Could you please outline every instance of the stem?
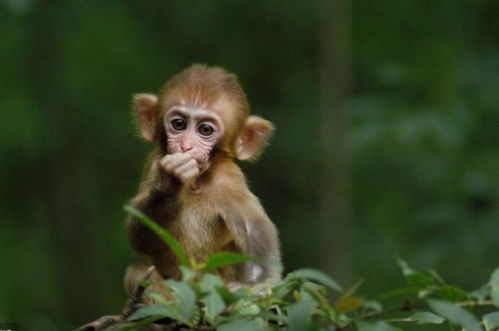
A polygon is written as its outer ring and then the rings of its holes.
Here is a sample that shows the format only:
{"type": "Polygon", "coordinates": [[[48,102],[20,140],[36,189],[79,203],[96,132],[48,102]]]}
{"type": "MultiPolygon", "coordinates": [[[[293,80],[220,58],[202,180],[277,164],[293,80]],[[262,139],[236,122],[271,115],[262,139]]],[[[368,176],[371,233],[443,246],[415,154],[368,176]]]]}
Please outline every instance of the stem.
{"type": "Polygon", "coordinates": [[[484,306],[493,305],[493,304],[492,300],[481,300],[483,301],[478,300],[474,301],[475,300],[469,300],[471,301],[467,301],[457,302],[455,303],[456,305],[465,307],[484,306]]]}

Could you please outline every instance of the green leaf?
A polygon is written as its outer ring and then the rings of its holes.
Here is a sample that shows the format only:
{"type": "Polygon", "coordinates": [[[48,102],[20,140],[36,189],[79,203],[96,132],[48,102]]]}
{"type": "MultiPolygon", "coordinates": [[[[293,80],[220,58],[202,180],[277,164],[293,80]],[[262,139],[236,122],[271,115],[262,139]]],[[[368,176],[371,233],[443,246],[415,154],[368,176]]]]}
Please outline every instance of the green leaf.
{"type": "Polygon", "coordinates": [[[281,282],[277,284],[273,287],[273,291],[275,295],[279,298],[283,298],[289,295],[299,287],[300,283],[297,279],[297,278],[292,277],[292,274],[288,274],[288,276],[284,278],[281,282]]]}
{"type": "Polygon", "coordinates": [[[337,302],[335,307],[338,311],[342,313],[346,313],[357,309],[362,306],[364,300],[362,297],[356,296],[349,296],[347,297],[341,297],[339,301],[337,302]]]}
{"type": "Polygon", "coordinates": [[[135,321],[154,316],[167,317],[174,319],[177,319],[177,314],[172,310],[168,307],[162,304],[151,304],[153,305],[148,305],[139,309],[132,314],[126,319],[129,321],[135,321]]]}
{"type": "Polygon", "coordinates": [[[434,270],[428,270],[427,272],[431,275],[432,275],[435,281],[441,285],[444,285],[445,283],[445,282],[441,276],[434,270]]]}
{"type": "Polygon", "coordinates": [[[355,324],[358,331],[393,331],[395,330],[391,325],[386,322],[382,321],[374,322],[373,323],[361,321],[357,321],[355,324]]]}
{"type": "Polygon", "coordinates": [[[496,307],[499,307],[499,268],[497,268],[493,273],[490,280],[490,284],[492,289],[492,293],[491,294],[493,302],[496,307]]]}
{"type": "Polygon", "coordinates": [[[217,253],[213,255],[206,261],[206,265],[205,269],[208,271],[212,271],[219,268],[229,265],[246,262],[252,259],[245,255],[237,253],[227,252],[217,253]]]}
{"type": "Polygon", "coordinates": [[[145,225],[158,236],[170,247],[176,256],[179,261],[180,265],[189,265],[189,261],[186,254],[181,245],[175,237],[170,233],[140,211],[130,205],[126,205],[124,208],[126,212],[135,217],[141,222],[145,225]]]}
{"type": "Polygon", "coordinates": [[[492,300],[495,306],[499,308],[499,286],[493,286],[492,288],[492,292],[491,297],[492,295],[492,300]]]}
{"type": "Polygon", "coordinates": [[[327,295],[327,291],[325,287],[322,285],[317,284],[317,283],[307,281],[303,283],[302,288],[302,289],[316,293],[322,295],[320,296],[324,296],[327,295]]]}
{"type": "Polygon", "coordinates": [[[344,297],[353,296],[364,282],[364,279],[360,279],[357,281],[351,286],[347,289],[346,289],[342,295],[344,297]]]}
{"type": "Polygon", "coordinates": [[[482,318],[483,321],[485,326],[486,326],[487,330],[492,330],[499,329],[499,311],[495,312],[494,312],[484,315],[482,318]]]}
{"type": "Polygon", "coordinates": [[[405,298],[410,297],[414,297],[417,293],[421,292],[419,288],[404,287],[404,288],[397,289],[387,293],[380,295],[378,299],[381,300],[385,300],[394,298],[405,297],[405,298]]]}
{"type": "Polygon", "coordinates": [[[337,316],[336,312],[333,312],[333,309],[330,304],[327,297],[327,290],[323,285],[319,285],[315,283],[306,281],[302,286],[299,293],[303,301],[311,300],[316,302],[322,310],[327,318],[329,318],[329,313],[332,316],[337,316]]]}
{"type": "Polygon", "coordinates": [[[202,299],[201,300],[205,306],[206,310],[206,316],[208,320],[212,323],[214,322],[216,317],[224,310],[226,306],[225,303],[218,292],[215,291],[210,293],[202,299]]]}
{"type": "Polygon", "coordinates": [[[186,282],[190,281],[195,277],[196,273],[194,270],[185,266],[181,266],[178,268],[180,268],[182,275],[182,281],[186,282]]]}
{"type": "Polygon", "coordinates": [[[227,305],[233,304],[244,296],[244,293],[236,291],[232,292],[229,290],[224,286],[225,287],[216,287],[217,292],[219,293],[226,304],[227,305]]]}
{"type": "Polygon", "coordinates": [[[172,304],[177,308],[183,319],[183,321],[188,321],[192,320],[195,315],[198,311],[198,308],[196,304],[196,297],[194,292],[192,288],[188,284],[184,282],[180,282],[173,280],[169,279],[164,282],[171,288],[174,293],[177,300],[172,304]]]}
{"type": "Polygon", "coordinates": [[[317,330],[318,328],[311,321],[311,315],[313,311],[317,306],[317,303],[311,300],[302,300],[288,308],[288,314],[287,331],[298,331],[317,330]]]}
{"type": "Polygon", "coordinates": [[[226,306],[224,301],[221,296],[217,291],[217,287],[223,287],[224,285],[219,277],[211,274],[207,274],[202,277],[199,283],[201,289],[206,295],[201,300],[205,306],[206,316],[209,322],[213,323],[218,314],[224,310],[226,306]]]}
{"type": "Polygon", "coordinates": [[[367,311],[370,312],[378,313],[382,311],[383,311],[383,307],[380,302],[373,300],[363,301],[362,307],[367,311]]]}
{"type": "Polygon", "coordinates": [[[432,310],[433,310],[439,315],[445,318],[451,322],[460,326],[470,331],[481,331],[480,323],[478,321],[475,316],[468,311],[461,307],[449,302],[431,299],[427,301],[432,310]]]}
{"type": "Polygon", "coordinates": [[[445,319],[431,312],[421,311],[422,312],[417,312],[410,316],[409,318],[413,321],[417,322],[419,324],[439,324],[444,323],[445,319]]]}
{"type": "Polygon", "coordinates": [[[270,311],[264,311],[259,314],[259,317],[263,318],[268,321],[272,321],[278,323],[285,324],[286,322],[286,317],[275,313],[270,311]]]}
{"type": "Polygon", "coordinates": [[[454,286],[446,285],[436,289],[434,292],[436,294],[442,299],[448,301],[455,302],[460,301],[464,301],[469,299],[468,293],[459,288],[454,286]]]}
{"type": "Polygon", "coordinates": [[[484,285],[478,289],[470,293],[470,297],[474,299],[479,301],[483,301],[487,299],[491,294],[491,287],[487,284],[488,285],[484,285]]]}
{"type": "Polygon", "coordinates": [[[207,292],[211,292],[209,291],[215,290],[215,287],[222,287],[225,285],[224,284],[220,277],[216,275],[212,274],[205,274],[201,279],[199,282],[200,288],[201,286],[202,291],[207,292]]]}
{"type": "Polygon", "coordinates": [[[411,275],[415,273],[415,271],[409,266],[407,262],[398,257],[397,258],[397,262],[399,265],[402,271],[403,276],[406,277],[411,275]]]}
{"type": "Polygon", "coordinates": [[[428,286],[437,284],[438,283],[434,276],[434,275],[427,271],[417,271],[412,274],[407,276],[406,277],[406,281],[408,286],[411,287],[424,288],[428,286]]]}
{"type": "Polygon", "coordinates": [[[316,299],[310,292],[305,290],[306,289],[301,288],[299,292],[299,296],[301,301],[316,301],[314,302],[318,303],[316,299]]]}
{"type": "Polygon", "coordinates": [[[490,284],[493,286],[499,286],[499,268],[497,268],[493,273],[491,276],[490,280],[490,284]]]}
{"type": "Polygon", "coordinates": [[[241,301],[237,303],[235,309],[240,315],[247,316],[251,316],[259,314],[261,310],[260,309],[257,304],[250,303],[241,301]]]}
{"type": "Polygon", "coordinates": [[[443,283],[443,281],[437,273],[433,271],[419,270],[414,270],[402,259],[398,258],[397,261],[399,265],[406,280],[408,286],[411,287],[423,288],[432,285],[443,283]]]}
{"type": "Polygon", "coordinates": [[[155,302],[160,303],[165,305],[169,305],[171,303],[170,301],[166,299],[164,295],[156,292],[146,292],[147,296],[154,300],[155,302]]]}
{"type": "Polygon", "coordinates": [[[342,292],[343,290],[340,285],[337,284],[337,282],[325,274],[317,270],[311,269],[300,269],[298,270],[293,272],[292,275],[293,277],[313,280],[325,285],[334,290],[339,291],[337,292],[342,292]]]}
{"type": "Polygon", "coordinates": [[[255,331],[268,330],[268,328],[263,327],[261,324],[255,321],[238,320],[219,326],[218,329],[220,331],[255,331]]]}

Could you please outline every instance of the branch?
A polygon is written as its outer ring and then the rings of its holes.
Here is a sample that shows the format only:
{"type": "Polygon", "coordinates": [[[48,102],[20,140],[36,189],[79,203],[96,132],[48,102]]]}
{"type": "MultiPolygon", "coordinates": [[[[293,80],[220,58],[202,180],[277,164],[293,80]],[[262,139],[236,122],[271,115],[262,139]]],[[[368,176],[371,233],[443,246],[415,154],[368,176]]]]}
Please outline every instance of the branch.
{"type": "MultiPolygon", "coordinates": [[[[94,321],[88,323],[76,329],[75,331],[98,331],[115,329],[117,330],[126,325],[131,324],[127,322],[127,318],[134,312],[142,306],[142,297],[145,291],[145,287],[141,286],[138,286],[134,293],[133,297],[128,300],[123,310],[120,314],[112,315],[106,315],[101,317],[94,321]]],[[[148,281],[155,268],[151,267],[142,281],[148,281]]],[[[159,329],[151,328],[151,330],[157,330],[159,329]]]]}

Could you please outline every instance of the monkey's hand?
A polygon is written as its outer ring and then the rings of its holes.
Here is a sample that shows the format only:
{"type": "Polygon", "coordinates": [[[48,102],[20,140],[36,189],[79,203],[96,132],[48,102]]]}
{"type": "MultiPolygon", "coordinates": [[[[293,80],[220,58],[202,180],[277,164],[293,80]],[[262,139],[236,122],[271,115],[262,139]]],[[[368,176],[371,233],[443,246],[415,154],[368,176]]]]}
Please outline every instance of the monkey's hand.
{"type": "Polygon", "coordinates": [[[175,153],[166,155],[159,161],[160,167],[165,173],[170,175],[178,179],[181,183],[185,184],[198,177],[200,173],[200,165],[196,159],[195,156],[190,153],[175,153]]]}

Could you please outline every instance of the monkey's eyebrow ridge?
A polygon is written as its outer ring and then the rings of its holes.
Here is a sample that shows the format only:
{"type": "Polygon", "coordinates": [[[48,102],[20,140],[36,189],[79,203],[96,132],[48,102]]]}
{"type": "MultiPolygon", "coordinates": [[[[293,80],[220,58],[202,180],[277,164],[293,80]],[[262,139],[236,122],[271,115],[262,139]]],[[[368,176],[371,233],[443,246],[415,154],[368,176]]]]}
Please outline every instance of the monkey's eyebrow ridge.
{"type": "Polygon", "coordinates": [[[168,113],[177,114],[177,113],[186,117],[198,118],[209,117],[213,117],[213,112],[209,110],[205,109],[196,108],[183,106],[172,106],[168,111],[168,113]]]}

